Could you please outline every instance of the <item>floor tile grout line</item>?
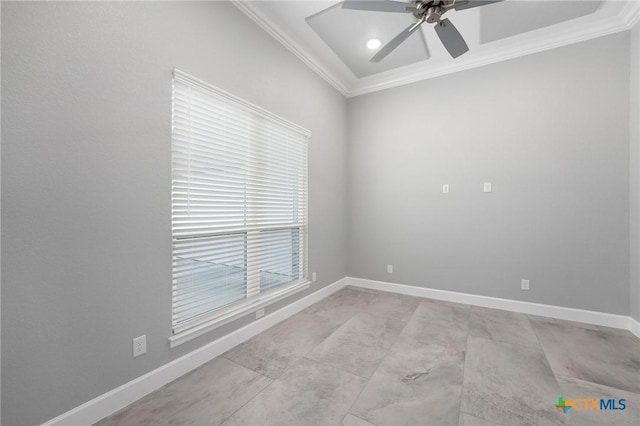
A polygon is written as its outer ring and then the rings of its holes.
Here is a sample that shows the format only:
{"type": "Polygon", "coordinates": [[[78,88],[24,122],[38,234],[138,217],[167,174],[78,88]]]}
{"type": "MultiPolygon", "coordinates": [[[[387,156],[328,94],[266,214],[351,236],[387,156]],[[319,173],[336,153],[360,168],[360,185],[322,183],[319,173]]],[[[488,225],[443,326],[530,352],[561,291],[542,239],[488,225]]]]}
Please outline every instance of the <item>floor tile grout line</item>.
{"type": "MultiPolygon", "coordinates": [[[[491,337],[487,338],[494,341],[500,342],[518,345],[526,348],[543,350],[542,346],[540,342],[528,315],[515,312],[505,311],[513,314],[517,316],[522,315],[524,316],[536,339],[536,343],[538,344],[538,347],[534,348],[521,343],[520,342],[510,341],[493,337],[493,336],[489,331],[488,333],[491,337]]],[[[478,315],[482,317],[486,320],[491,318],[483,317],[483,313],[476,310],[472,310],[478,306],[471,306],[470,317],[473,315],[478,315]]],[[[482,336],[478,336],[471,334],[471,326],[469,329],[469,335],[472,337],[476,337],[485,338],[482,336]]],[[[497,309],[479,307],[485,309],[495,310],[497,309]]]]}
{"type": "MultiPolygon", "coordinates": [[[[534,352],[540,352],[544,356],[548,366],[552,374],[548,377],[552,378],[555,382],[560,391],[560,387],[557,378],[547,359],[546,354],[542,349],[536,349],[527,347],[517,344],[509,342],[503,342],[488,338],[483,337],[469,336],[475,339],[482,340],[496,344],[509,346],[523,350],[534,352]]],[[[467,411],[460,410],[460,411],[470,415],[495,424],[493,420],[489,419],[477,414],[467,412],[467,411]]],[[[568,425],[573,425],[572,421],[570,424],[568,425]]],[[[571,419],[568,420],[571,421],[571,419]]]]}
{"type": "Polygon", "coordinates": [[[495,342],[508,344],[518,346],[527,349],[532,350],[536,350],[542,352],[544,352],[542,348],[540,347],[533,347],[521,344],[521,343],[499,339],[492,337],[487,337],[470,335],[470,337],[483,339],[490,340],[495,342]]]}
{"type": "MultiPolygon", "coordinates": [[[[462,400],[464,392],[464,383],[465,379],[466,367],[468,356],[468,345],[470,336],[469,332],[471,324],[469,323],[467,329],[467,335],[465,341],[464,361],[463,363],[462,380],[460,390],[458,409],[458,425],[460,422],[460,413],[462,413],[462,400]]],[[[470,318],[471,319],[469,315],[469,321],[470,323],[470,318]]]]}
{"type": "Polygon", "coordinates": [[[370,424],[373,426],[379,426],[379,425],[371,421],[364,419],[361,417],[353,414],[349,412],[347,412],[343,418],[341,423],[340,424],[341,426],[344,422],[344,419],[348,416],[350,415],[361,420],[370,424]]]}
{"type": "MultiPolygon", "coordinates": [[[[636,395],[640,395],[640,392],[635,392],[631,390],[619,388],[604,383],[600,383],[582,379],[583,378],[567,375],[563,375],[556,371],[551,364],[546,350],[543,346],[541,340],[540,344],[543,349],[545,357],[560,390],[561,390],[559,378],[575,379],[583,382],[618,390],[636,395]]],[[[556,321],[560,321],[560,324],[566,324],[567,327],[577,328],[586,333],[608,334],[607,331],[600,328],[596,329],[586,328],[581,327],[577,322],[547,317],[553,321],[549,321],[537,320],[538,322],[542,322],[546,324],[557,324],[556,321]],[[572,324],[576,322],[576,325],[572,324]]],[[[537,329],[532,322],[532,326],[539,340],[540,340],[537,329]]],[[[613,334],[618,337],[627,337],[617,334],[613,334]]],[[[535,319],[531,320],[535,322],[535,319]]]]}
{"type": "Polygon", "coordinates": [[[562,392],[558,378],[558,374],[553,367],[550,361],[546,350],[543,345],[537,330],[528,315],[527,318],[534,332],[546,361],[551,371],[559,391],[562,392]]]}
{"type": "MultiPolygon", "coordinates": [[[[273,378],[262,374],[248,368],[249,367],[244,366],[233,360],[228,359],[236,364],[255,372],[257,374],[259,374],[272,380],[264,389],[257,393],[244,404],[236,410],[219,425],[221,425],[229,419],[248,404],[254,399],[268,388],[274,383],[282,377],[289,369],[292,365],[298,362],[303,358],[310,359],[315,362],[321,362],[307,357],[312,351],[325,341],[339,329],[348,321],[357,314],[354,314],[344,321],[331,333],[317,345],[313,347],[313,348],[287,364],[281,374],[277,378],[273,378]]],[[[360,377],[368,381],[370,379],[354,374],[355,376],[360,377]]],[[[313,315],[318,317],[318,318],[322,319],[322,316],[316,315],[311,313],[308,315],[313,315]]],[[[344,371],[339,369],[337,370],[344,371]]]]}
{"type": "MultiPolygon", "coordinates": [[[[391,351],[393,346],[397,341],[404,330],[417,309],[417,306],[416,306],[406,322],[405,321],[403,326],[395,340],[386,351],[386,352],[372,373],[370,378],[368,378],[366,383],[347,411],[343,418],[342,423],[345,417],[350,414],[356,417],[361,418],[350,412],[372,379],[391,351]]],[[[371,423],[377,426],[372,422],[367,421],[369,420],[362,419],[371,423]]]]}
{"type": "Polygon", "coordinates": [[[496,423],[490,420],[484,418],[478,415],[461,410],[460,409],[460,414],[465,414],[469,416],[477,418],[483,420],[492,424],[495,426],[507,426],[505,425],[496,423]]]}
{"type": "MultiPolygon", "coordinates": [[[[322,360],[316,359],[309,356],[313,350],[302,356],[311,360],[334,368],[339,370],[356,376],[365,379],[368,383],[391,350],[393,345],[398,339],[400,335],[406,326],[408,321],[405,321],[403,326],[395,340],[388,348],[381,347],[374,345],[363,344],[363,345],[371,348],[375,348],[377,347],[384,350],[385,352],[379,363],[373,371],[370,377],[366,377],[356,373],[352,371],[348,371],[339,367],[322,360]]],[[[329,335],[323,342],[327,340],[330,336],[329,335]]],[[[388,316],[383,318],[389,319],[388,316]]]]}
{"type": "MultiPolygon", "coordinates": [[[[157,393],[182,380],[191,373],[203,367],[209,362],[222,357],[220,354],[219,356],[201,365],[166,384],[146,395],[131,403],[125,407],[94,423],[96,425],[102,424],[106,420],[124,413],[144,404],[142,400],[149,397],[155,397],[157,393]]],[[[185,405],[184,407],[177,408],[166,413],[166,418],[171,418],[191,408],[196,404],[203,400],[193,400],[185,405]]],[[[205,398],[211,395],[209,392],[203,389],[205,398]]],[[[244,366],[239,366],[250,371],[253,371],[244,366]]]]}
{"type": "MultiPolygon", "coordinates": [[[[274,383],[282,377],[292,365],[299,361],[303,358],[310,359],[315,362],[321,363],[325,366],[325,363],[307,357],[312,351],[325,341],[339,329],[348,321],[360,312],[356,312],[343,322],[331,333],[317,345],[310,350],[305,353],[288,364],[277,378],[273,378],[257,372],[223,355],[224,358],[238,365],[248,369],[267,378],[273,380],[266,387],[256,394],[220,423],[220,425],[224,424],[228,420],[268,388],[274,383]]],[[[355,376],[365,379],[367,382],[363,388],[364,389],[368,383],[370,379],[351,373],[355,376]]],[[[318,317],[322,319],[322,316],[316,315],[312,313],[308,315],[313,315],[318,317]]],[[[342,370],[332,366],[334,368],[340,371],[344,371],[342,370]]],[[[360,394],[359,392],[358,398],[360,394]]],[[[347,410],[347,414],[349,413],[347,410]]]]}
{"type": "MultiPolygon", "coordinates": [[[[198,401],[194,401],[192,402],[188,405],[179,409],[176,411],[169,413],[165,416],[168,419],[174,418],[178,415],[190,409],[196,404],[202,401],[202,400],[198,401]]],[[[227,419],[223,420],[226,421],[226,420],[227,419]]],[[[206,394],[209,395],[211,394],[206,394]]]]}
{"type": "Polygon", "coordinates": [[[337,327],[328,335],[315,346],[313,348],[301,355],[301,357],[306,357],[321,345],[325,342],[332,336],[349,321],[357,314],[354,314],[344,321],[337,327]]]}
{"type": "MultiPolygon", "coordinates": [[[[343,416],[340,424],[344,423],[344,419],[347,415],[351,414],[351,410],[369,384],[377,369],[376,367],[376,369],[372,375],[366,382],[356,397],[343,416]]],[[[354,415],[354,416],[359,418],[359,417],[354,415]]]]}
{"type": "Polygon", "coordinates": [[[538,343],[538,347],[532,347],[515,341],[511,341],[504,339],[497,338],[491,335],[489,337],[474,335],[469,332],[469,337],[478,338],[489,340],[496,342],[509,344],[519,346],[528,349],[534,350],[538,350],[544,352],[542,346],[538,340],[538,338],[534,331],[533,331],[536,338],[536,342],[538,343]]]}
{"type": "Polygon", "coordinates": [[[574,380],[587,385],[591,385],[605,388],[613,391],[624,392],[636,396],[640,398],[640,392],[636,392],[624,389],[618,388],[612,386],[583,379],[575,377],[564,375],[558,374],[556,378],[568,381],[574,380]]]}
{"type": "MultiPolygon", "coordinates": [[[[558,375],[552,365],[550,361],[546,350],[543,345],[537,330],[532,321],[530,317],[527,314],[527,319],[529,323],[533,330],[544,357],[552,373],[553,378],[556,384],[560,396],[563,392],[558,379],[558,375]]],[[[574,418],[565,419],[569,425],[574,425],[574,418]]]]}
{"type": "MultiPolygon", "coordinates": [[[[272,380],[271,381],[271,382],[261,390],[254,395],[243,404],[234,411],[227,417],[219,423],[218,422],[218,426],[224,424],[239,411],[252,401],[259,395],[261,394],[267,389],[274,383],[279,379],[273,379],[267,376],[262,375],[262,376],[272,380]]],[[[261,374],[256,372],[256,373],[261,375],[261,374]]]]}
{"type": "MultiPolygon", "coordinates": [[[[224,359],[225,359],[237,365],[254,373],[264,377],[272,380],[276,380],[276,378],[271,377],[265,374],[259,372],[247,366],[246,366],[235,360],[224,357],[224,359]]],[[[216,359],[218,358],[214,358],[214,360],[216,359]]]]}
{"type": "Polygon", "coordinates": [[[543,346],[542,342],[534,325],[529,315],[524,314],[527,319],[527,323],[528,322],[533,331],[537,341],[540,347],[545,354],[546,357],[546,352],[543,346]]]}
{"type": "Polygon", "coordinates": [[[243,408],[259,395],[272,385],[275,381],[279,379],[282,375],[277,378],[273,378],[252,369],[239,363],[234,360],[223,357],[233,363],[254,373],[268,379],[272,381],[266,386],[254,395],[227,417],[217,425],[222,425],[240,410],[243,408]]]}
{"type": "MultiPolygon", "coordinates": [[[[341,306],[342,314],[351,314],[346,320],[338,321],[334,324],[328,324],[332,327],[336,326],[330,333],[315,346],[304,354],[296,357],[284,366],[284,368],[277,378],[273,378],[250,368],[233,359],[228,358],[226,354],[221,354],[217,357],[227,360],[245,370],[251,371],[255,376],[252,381],[261,380],[260,377],[265,378],[269,381],[264,387],[251,396],[242,404],[230,414],[221,420],[218,424],[223,424],[236,415],[266,390],[270,388],[274,382],[279,381],[283,384],[282,377],[288,372],[298,363],[303,359],[307,359],[320,365],[328,367],[362,379],[363,386],[357,394],[343,416],[341,423],[343,423],[346,417],[350,415],[363,421],[370,422],[351,412],[362,397],[363,393],[371,384],[371,379],[381,370],[380,368],[385,360],[389,359],[389,354],[396,350],[400,337],[405,331],[409,323],[419,317],[418,308],[424,300],[418,297],[406,296],[412,299],[419,299],[419,303],[411,310],[407,320],[402,321],[402,325],[397,333],[391,333],[387,349],[381,346],[373,345],[384,349],[384,353],[375,367],[370,377],[368,378],[344,369],[327,362],[314,359],[309,357],[312,352],[330,338],[348,322],[360,314],[365,314],[381,318],[391,319],[392,314],[386,315],[380,315],[386,310],[396,313],[399,312],[406,312],[405,306],[383,306],[373,314],[365,309],[373,309],[379,296],[385,292],[370,291],[378,295],[367,301],[365,307],[361,307],[359,303],[352,308],[355,308],[353,313],[349,312],[352,305],[341,306]]],[[[537,343],[539,346],[535,348],[516,342],[501,340],[492,337],[472,336],[472,324],[475,324],[474,318],[470,314],[467,319],[466,336],[464,350],[465,356],[462,368],[462,381],[460,392],[458,414],[458,424],[463,413],[470,416],[489,421],[482,416],[470,413],[462,410],[462,403],[464,399],[465,385],[465,379],[470,377],[471,372],[466,363],[472,358],[468,356],[469,346],[472,337],[475,339],[480,339],[499,344],[510,345],[521,350],[536,351],[542,351],[544,360],[546,361],[548,368],[552,373],[553,381],[561,393],[560,380],[575,380],[579,383],[583,383],[587,385],[601,386],[613,391],[617,390],[627,392],[632,395],[640,395],[640,393],[618,388],[604,384],[593,382],[572,376],[573,372],[569,374],[561,374],[551,367],[550,358],[555,352],[555,346],[549,344],[549,340],[546,336],[546,329],[542,324],[543,321],[525,314],[527,323],[533,332],[537,343]],[[542,344],[541,337],[545,337],[547,344],[546,349],[542,344]],[[534,324],[538,324],[537,328],[534,324]]],[[[173,417],[177,414],[190,410],[197,401],[171,413],[169,416],[173,417]]],[[[595,331],[599,333],[607,333],[607,330],[593,330],[586,328],[579,327],[579,325],[571,325],[589,332],[595,331]]],[[[125,411],[140,402],[137,401],[118,411],[118,413],[125,411]]],[[[453,302],[448,302],[455,306],[466,307],[469,305],[460,304],[453,302]]],[[[309,315],[322,319],[327,319],[313,313],[309,315]]],[[[187,374],[185,374],[171,383],[181,380],[187,374]]],[[[312,345],[315,339],[311,339],[312,345]]],[[[431,299],[426,299],[426,301],[431,301],[431,299]]],[[[380,342],[380,337],[376,340],[380,342]]],[[[339,421],[340,417],[335,420],[339,421]]],[[[570,421],[573,419],[565,419],[570,421]]]]}
{"type": "MultiPolygon", "coordinates": [[[[360,314],[368,314],[376,317],[381,318],[389,319],[389,316],[386,316],[374,314],[366,310],[356,309],[354,313],[347,319],[342,322],[335,330],[319,343],[310,350],[301,356],[321,363],[321,361],[309,357],[309,353],[310,354],[321,345],[324,343],[348,322],[360,314]]],[[[363,291],[363,293],[370,293],[379,296],[381,292],[374,290],[368,291],[363,291]]],[[[366,379],[367,378],[354,373],[353,374],[366,379]]],[[[355,291],[361,291],[356,288],[355,291]]]]}
{"type": "Polygon", "coordinates": [[[472,314],[469,318],[465,351],[465,361],[463,369],[463,379],[461,389],[459,416],[460,419],[460,413],[464,413],[477,418],[493,423],[493,421],[485,418],[476,414],[466,412],[462,410],[462,398],[464,391],[464,380],[466,371],[466,367],[468,355],[469,340],[470,338],[486,340],[487,341],[502,344],[510,345],[531,351],[537,351],[542,353],[552,373],[554,379],[559,390],[560,387],[554,372],[551,366],[534,327],[529,320],[528,316],[525,316],[529,325],[534,333],[534,335],[539,346],[539,348],[533,348],[516,342],[512,342],[496,339],[492,337],[473,336],[471,333],[471,320],[472,314]]]}
{"type": "Polygon", "coordinates": [[[349,374],[366,380],[368,381],[371,379],[366,377],[352,371],[348,371],[344,369],[325,361],[309,357],[307,354],[300,358],[302,358],[330,367],[340,371],[341,372],[349,374]]]}

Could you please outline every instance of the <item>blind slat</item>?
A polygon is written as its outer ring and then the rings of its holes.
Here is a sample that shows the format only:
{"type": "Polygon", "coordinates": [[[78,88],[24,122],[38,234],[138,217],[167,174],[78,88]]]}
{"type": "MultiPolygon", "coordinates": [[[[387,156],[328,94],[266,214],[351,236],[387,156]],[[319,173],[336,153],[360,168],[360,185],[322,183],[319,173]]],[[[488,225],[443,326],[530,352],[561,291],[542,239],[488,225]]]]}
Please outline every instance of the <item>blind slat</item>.
{"type": "Polygon", "coordinates": [[[186,330],[191,322],[200,324],[208,314],[252,298],[269,289],[299,282],[306,277],[307,199],[307,157],[309,132],[271,113],[176,70],[173,82],[172,139],[172,175],[173,325],[186,330]]]}

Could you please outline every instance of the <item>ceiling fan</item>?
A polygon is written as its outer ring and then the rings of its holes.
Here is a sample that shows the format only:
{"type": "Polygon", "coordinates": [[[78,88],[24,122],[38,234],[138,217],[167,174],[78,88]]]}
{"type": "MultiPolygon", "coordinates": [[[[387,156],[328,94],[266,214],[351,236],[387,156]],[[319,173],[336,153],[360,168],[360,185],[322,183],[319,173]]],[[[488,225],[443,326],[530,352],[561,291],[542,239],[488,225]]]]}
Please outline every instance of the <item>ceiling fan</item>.
{"type": "Polygon", "coordinates": [[[456,58],[469,50],[464,39],[448,18],[442,19],[442,15],[452,9],[458,11],[498,2],[503,0],[493,0],[489,1],[479,0],[413,0],[409,3],[399,1],[373,0],[345,0],[342,4],[342,9],[403,13],[412,13],[418,21],[405,29],[385,45],[371,58],[370,62],[379,62],[394,50],[421,26],[425,22],[435,25],[435,31],[446,49],[452,57],[456,58]]]}

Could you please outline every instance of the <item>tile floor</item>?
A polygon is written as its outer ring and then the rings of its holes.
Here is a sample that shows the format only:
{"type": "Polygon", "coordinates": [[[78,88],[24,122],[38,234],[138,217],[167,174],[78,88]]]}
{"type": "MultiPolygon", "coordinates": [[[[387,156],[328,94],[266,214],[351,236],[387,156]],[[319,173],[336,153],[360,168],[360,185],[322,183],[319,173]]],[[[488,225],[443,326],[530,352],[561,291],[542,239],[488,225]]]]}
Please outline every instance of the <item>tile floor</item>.
{"type": "Polygon", "coordinates": [[[288,425],[297,426],[504,425],[640,425],[640,340],[627,331],[483,308],[347,287],[98,423],[102,426],[121,425],[288,425]],[[566,414],[553,408],[559,396],[566,398],[626,399],[626,411],[570,411],[566,414]]]}

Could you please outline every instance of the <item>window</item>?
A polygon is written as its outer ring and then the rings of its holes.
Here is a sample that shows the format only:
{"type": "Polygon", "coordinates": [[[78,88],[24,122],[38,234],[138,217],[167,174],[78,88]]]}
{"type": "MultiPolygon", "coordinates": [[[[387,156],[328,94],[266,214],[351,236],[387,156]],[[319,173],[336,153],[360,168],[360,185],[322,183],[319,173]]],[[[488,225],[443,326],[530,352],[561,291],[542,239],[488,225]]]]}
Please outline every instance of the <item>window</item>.
{"type": "Polygon", "coordinates": [[[308,286],[306,264],[307,242],[307,149],[310,132],[300,127],[175,69],[173,83],[172,137],[172,178],[173,334],[202,332],[308,286]]]}

